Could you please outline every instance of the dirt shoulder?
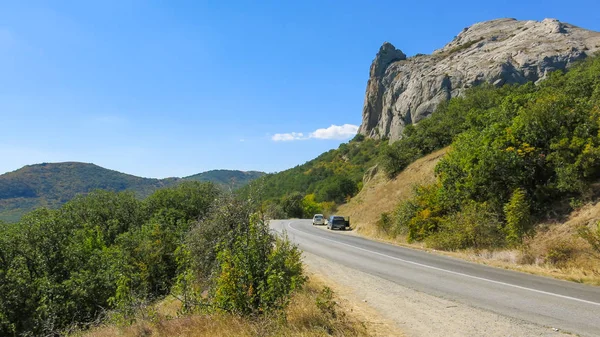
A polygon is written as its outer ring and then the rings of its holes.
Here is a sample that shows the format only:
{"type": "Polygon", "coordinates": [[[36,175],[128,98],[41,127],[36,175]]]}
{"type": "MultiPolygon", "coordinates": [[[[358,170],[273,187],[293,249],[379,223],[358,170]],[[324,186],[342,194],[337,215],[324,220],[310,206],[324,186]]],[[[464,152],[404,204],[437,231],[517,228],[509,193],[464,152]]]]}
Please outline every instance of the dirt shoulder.
{"type": "Polygon", "coordinates": [[[493,337],[518,336],[567,336],[559,331],[554,331],[552,327],[545,327],[503,316],[491,312],[416,291],[378,277],[352,269],[308,253],[304,253],[304,261],[309,272],[330,286],[344,303],[343,307],[350,308],[355,317],[364,321],[370,333],[376,336],[445,337],[489,336],[493,337]]]}

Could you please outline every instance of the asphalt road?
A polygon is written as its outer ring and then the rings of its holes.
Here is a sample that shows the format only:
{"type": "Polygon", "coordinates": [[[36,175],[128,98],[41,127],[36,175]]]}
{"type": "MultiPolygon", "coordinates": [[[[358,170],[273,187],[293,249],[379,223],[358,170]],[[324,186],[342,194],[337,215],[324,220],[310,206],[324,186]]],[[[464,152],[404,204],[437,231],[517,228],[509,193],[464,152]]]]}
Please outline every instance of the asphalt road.
{"type": "Polygon", "coordinates": [[[585,336],[600,336],[600,288],[500,269],[472,263],[448,257],[378,242],[347,234],[342,231],[330,231],[312,227],[312,220],[273,220],[270,227],[280,233],[285,231],[292,242],[297,243],[302,250],[354,269],[380,277],[405,287],[493,312],[509,317],[585,336]]]}

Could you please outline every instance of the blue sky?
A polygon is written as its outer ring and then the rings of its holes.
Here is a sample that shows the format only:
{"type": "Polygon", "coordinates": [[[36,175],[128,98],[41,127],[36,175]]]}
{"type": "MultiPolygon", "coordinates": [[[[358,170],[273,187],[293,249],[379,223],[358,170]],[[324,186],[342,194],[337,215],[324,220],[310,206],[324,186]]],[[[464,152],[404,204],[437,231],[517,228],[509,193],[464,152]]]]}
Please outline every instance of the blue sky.
{"type": "Polygon", "coordinates": [[[119,171],[147,177],[185,176],[212,169],[223,168],[275,172],[298,165],[346,141],[359,123],[370,64],[382,42],[389,41],[408,55],[431,52],[448,42],[465,27],[477,22],[502,17],[539,20],[550,17],[600,32],[600,5],[595,1],[492,1],[341,1],[105,1],[0,1],[0,173],[15,170],[27,164],[66,161],[90,162],[119,171]]]}

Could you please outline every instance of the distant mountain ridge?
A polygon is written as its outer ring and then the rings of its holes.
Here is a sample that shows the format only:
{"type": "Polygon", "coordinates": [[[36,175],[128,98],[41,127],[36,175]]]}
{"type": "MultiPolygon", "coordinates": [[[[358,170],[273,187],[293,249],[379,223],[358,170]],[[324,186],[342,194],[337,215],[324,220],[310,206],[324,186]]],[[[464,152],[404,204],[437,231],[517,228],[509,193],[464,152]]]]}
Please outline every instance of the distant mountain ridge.
{"type": "Polygon", "coordinates": [[[25,166],[20,169],[0,175],[0,220],[7,221],[16,221],[24,214],[38,207],[56,208],[79,194],[85,194],[97,189],[101,189],[113,191],[132,191],[138,196],[142,198],[147,196],[159,188],[171,186],[184,181],[206,181],[213,182],[225,188],[236,189],[265,174],[257,171],[215,170],[204,172],[187,177],[158,179],[140,177],[104,168],[94,164],[77,162],[62,162],[60,163],[45,163],[25,166]]]}
{"type": "Polygon", "coordinates": [[[221,169],[219,170],[213,170],[204,172],[183,178],[183,180],[198,181],[208,181],[235,189],[242,187],[251,181],[252,181],[266,174],[264,172],[256,171],[248,171],[226,170],[221,169]]]}

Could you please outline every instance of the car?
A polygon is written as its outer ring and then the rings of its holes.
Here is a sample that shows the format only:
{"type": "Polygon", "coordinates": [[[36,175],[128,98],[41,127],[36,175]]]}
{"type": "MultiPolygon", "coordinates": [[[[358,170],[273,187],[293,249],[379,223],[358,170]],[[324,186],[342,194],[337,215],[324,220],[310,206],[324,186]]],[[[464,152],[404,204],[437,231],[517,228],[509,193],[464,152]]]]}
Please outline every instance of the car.
{"type": "Polygon", "coordinates": [[[348,228],[349,228],[350,224],[349,218],[347,221],[345,217],[336,215],[331,215],[327,222],[327,229],[340,229],[344,230],[348,228]]]}
{"type": "Polygon", "coordinates": [[[312,221],[313,226],[316,225],[325,225],[326,223],[325,217],[321,214],[315,214],[313,218],[313,223],[312,221]]]}

